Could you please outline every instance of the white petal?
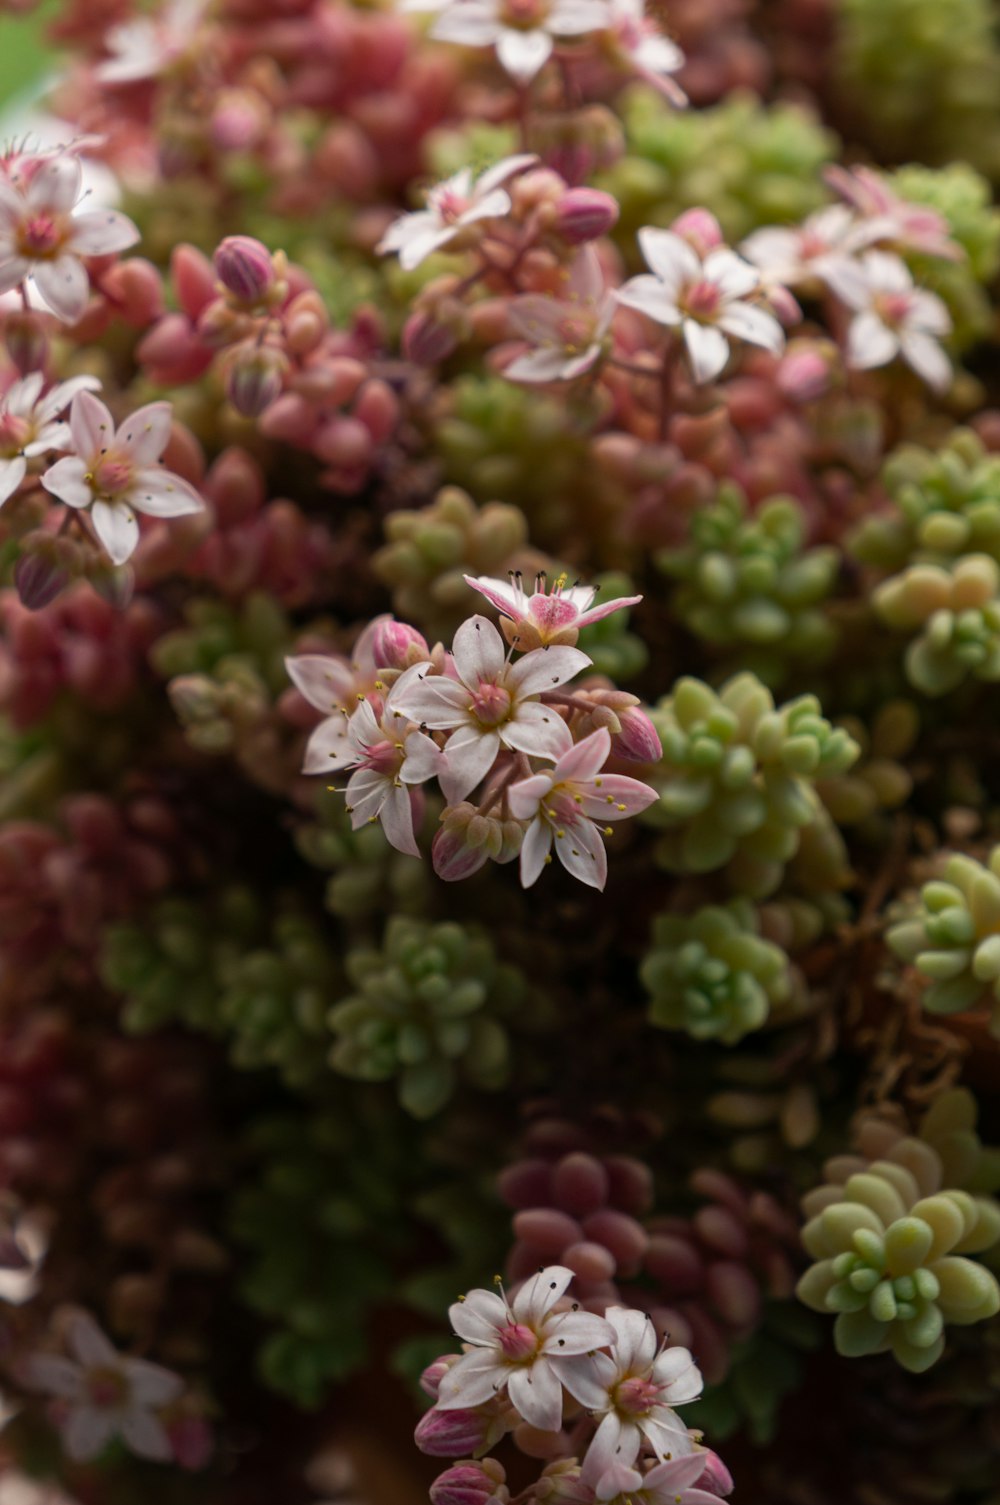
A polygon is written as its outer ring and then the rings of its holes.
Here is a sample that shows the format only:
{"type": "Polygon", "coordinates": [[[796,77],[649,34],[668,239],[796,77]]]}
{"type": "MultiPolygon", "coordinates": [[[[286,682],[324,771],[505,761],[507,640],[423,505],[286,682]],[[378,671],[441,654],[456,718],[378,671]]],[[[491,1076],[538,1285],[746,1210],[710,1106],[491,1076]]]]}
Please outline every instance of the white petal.
{"type": "Polygon", "coordinates": [[[413,828],[413,809],[409,790],[401,784],[395,784],[390,786],[380,811],[381,823],[387,840],[395,849],[409,855],[416,856],[420,855],[413,828]]]}
{"type": "Polygon", "coordinates": [[[36,1353],[28,1356],[21,1368],[27,1388],[65,1399],[75,1399],[83,1394],[85,1389],[85,1376],[80,1366],[67,1358],[52,1354],[36,1353]]]}
{"type": "Polygon", "coordinates": [[[724,335],[717,327],[700,324],[691,319],[685,319],[683,326],[684,338],[695,382],[700,384],[713,380],[724,368],[729,356],[729,345],[724,335]]]}
{"type": "Polygon", "coordinates": [[[82,180],[82,169],[78,158],[71,153],[61,153],[48,158],[33,174],[25,194],[26,203],[33,209],[47,209],[59,214],[70,213],[79,198],[82,180]]]}
{"type": "Polygon", "coordinates": [[[0,460],[0,507],[14,494],[26,474],[27,468],[27,461],[22,456],[7,460],[0,460]]]}
{"type": "Polygon", "coordinates": [[[568,872],[587,886],[603,890],[607,877],[607,853],[596,826],[590,820],[583,819],[565,827],[561,836],[558,829],[555,834],[555,853],[568,872]]]}
{"type": "Polygon", "coordinates": [[[85,391],[95,392],[100,390],[102,382],[94,375],[81,375],[69,379],[52,388],[39,402],[37,412],[38,422],[45,423],[64,411],[78,392],[85,391]]]}
{"type": "Polygon", "coordinates": [[[848,330],[846,355],[848,366],[857,369],[868,369],[882,366],[892,361],[900,350],[899,338],[872,312],[861,312],[854,317],[848,330]]]}
{"type": "Polygon", "coordinates": [[[442,1379],[436,1404],[440,1411],[471,1408],[490,1400],[506,1383],[509,1371],[506,1364],[498,1361],[493,1351],[475,1350],[466,1354],[455,1364],[450,1367],[442,1379]]]}
{"type": "Polygon", "coordinates": [[[503,369],[502,375],[508,380],[533,384],[542,384],[570,380],[580,373],[575,367],[578,363],[568,360],[562,348],[547,348],[534,350],[517,357],[503,369]]]}
{"type": "Polygon", "coordinates": [[[553,44],[551,36],[545,30],[524,31],[502,28],[496,42],[497,58],[509,75],[521,83],[527,83],[535,76],[551,55],[553,44]]]}
{"type": "Polygon", "coordinates": [[[68,1456],[75,1461],[84,1462],[94,1459],[102,1452],[116,1432],[116,1419],[114,1415],[86,1404],[72,1409],[60,1429],[64,1448],[68,1456]]]}
{"type": "Polygon", "coordinates": [[[350,743],[347,733],[347,718],[339,713],[330,717],[315,728],[309,738],[305,751],[302,771],[307,774],[333,774],[356,763],[356,755],[350,743]]]}
{"type": "Polygon", "coordinates": [[[122,424],[117,436],[118,441],[127,452],[132,462],[138,466],[153,466],[161,457],[170,437],[172,417],[172,404],[163,401],[148,404],[137,410],[122,424]]]}
{"type": "Polygon", "coordinates": [[[554,1264],[540,1270],[522,1285],[513,1302],[513,1313],[518,1321],[534,1328],[539,1326],[546,1315],[566,1291],[575,1274],[570,1268],[554,1264]]]}
{"type": "Polygon", "coordinates": [[[532,823],[524,837],[520,851],[520,880],[523,888],[529,888],[536,882],[546,864],[552,841],[552,828],[546,820],[537,817],[532,823]]]}
{"type": "Polygon", "coordinates": [[[315,654],[285,658],[285,667],[291,681],[308,702],[317,709],[327,712],[353,699],[354,677],[346,661],[342,658],[315,654]]]}
{"type": "Polygon", "coordinates": [[[139,511],[154,517],[167,518],[195,514],[205,510],[205,504],[195,491],[180,477],[169,471],[155,467],[141,470],[136,474],[127,494],[128,502],[139,511]]]}
{"type": "Polygon", "coordinates": [[[184,1387],[183,1382],[177,1374],[161,1366],[145,1360],[126,1359],[122,1366],[130,1387],[130,1392],[134,1405],[159,1407],[170,1403],[182,1393],[184,1387]]]}
{"type": "Polygon", "coordinates": [[[660,282],[656,277],[644,274],[631,279],[615,292],[616,301],[623,306],[631,308],[668,327],[673,327],[679,324],[683,318],[677,302],[679,292],[660,282]]]}
{"type": "Polygon", "coordinates": [[[115,436],[115,426],[110,412],[103,402],[92,394],[88,389],[75,394],[71,405],[69,421],[77,454],[85,460],[95,458],[112,444],[115,436]]]}
{"type": "Polygon", "coordinates": [[[469,225],[485,219],[505,217],[513,206],[509,195],[503,188],[497,188],[475,200],[456,222],[460,225],[469,225]]]}
{"type": "Polygon", "coordinates": [[[485,731],[472,727],[464,727],[455,732],[446,744],[439,774],[439,782],[449,804],[461,802],[485,778],[492,768],[500,749],[500,735],[495,731],[485,731]]]}
{"type": "Polygon", "coordinates": [[[703,1391],[703,1381],[701,1373],[690,1352],[681,1346],[665,1349],[653,1366],[653,1379],[659,1385],[668,1387],[667,1400],[672,1407],[697,1398],[703,1391]]]}
{"type": "Polygon", "coordinates": [[[508,748],[531,756],[550,759],[554,762],[572,746],[572,735],[566,722],[555,709],[536,702],[526,702],[519,706],[514,717],[500,728],[500,740],[508,748]]]}
{"type": "Polygon", "coordinates": [[[509,581],[504,581],[490,577],[472,577],[464,574],[463,579],[470,587],[486,597],[502,614],[513,618],[520,611],[524,600],[524,592],[509,581]]]}
{"type": "Polygon", "coordinates": [[[577,648],[565,646],[532,649],[507,671],[505,682],[508,686],[516,689],[519,696],[538,694],[564,684],[592,663],[589,656],[577,648]]]}
{"type": "Polygon", "coordinates": [[[513,176],[536,164],[538,160],[536,154],[522,153],[503,159],[482,173],[476,183],[476,195],[486,194],[507,181],[513,176]]]}
{"type": "Polygon", "coordinates": [[[920,288],[911,294],[909,322],[914,326],[929,334],[941,337],[947,336],[952,331],[952,321],[946,306],[938,296],[920,288]]]}
{"type": "Polygon", "coordinates": [[[555,1371],[544,1358],[538,1358],[529,1369],[521,1368],[512,1371],[508,1382],[508,1394],[511,1402],[525,1421],[542,1431],[553,1432],[558,1430],[562,1421],[562,1388],[555,1371]]]}
{"type": "Polygon", "coordinates": [[[442,762],[442,752],[431,738],[415,731],[408,734],[404,743],[404,760],[400,770],[400,778],[405,784],[415,785],[437,776],[440,771],[442,762]]]}
{"type": "Polygon", "coordinates": [[[863,257],[863,264],[870,286],[881,292],[898,293],[905,293],[913,287],[913,280],[908,268],[901,258],[893,254],[879,251],[870,251],[863,257]]]}
{"type": "Polygon", "coordinates": [[[494,682],[500,674],[505,662],[505,645],[497,628],[486,617],[475,615],[463,623],[456,632],[453,642],[452,654],[459,676],[466,686],[475,689],[481,681],[494,682]]]}
{"type": "Polygon", "coordinates": [[[615,1411],[609,1411],[602,1419],[591,1441],[584,1459],[582,1479],[593,1487],[609,1467],[616,1462],[628,1468],[636,1459],[641,1443],[641,1435],[635,1427],[629,1426],[626,1437],[624,1426],[615,1411]]]}
{"type": "Polygon", "coordinates": [[[497,1294],[483,1290],[476,1290],[469,1293],[464,1300],[453,1304],[449,1309],[449,1320],[456,1335],[467,1342],[480,1345],[496,1343],[498,1330],[509,1324],[509,1316],[506,1304],[497,1294]]]}
{"type": "Polygon", "coordinates": [[[429,34],[434,39],[472,47],[494,45],[502,31],[494,10],[475,5],[471,0],[461,4],[452,4],[433,25],[429,34]]]}
{"type": "Polygon", "coordinates": [[[609,1386],[619,1378],[619,1370],[606,1354],[579,1354],[564,1359],[552,1356],[550,1360],[562,1383],[580,1404],[590,1411],[605,1411],[609,1404],[609,1386]]]}
{"type": "Polygon", "coordinates": [[[741,298],[759,285],[759,274],[758,269],[727,248],[719,247],[709,252],[704,264],[704,277],[718,287],[726,300],[741,298]]]}
{"type": "Polygon", "coordinates": [[[91,515],[96,533],[114,563],[121,564],[127,561],[134,551],[139,539],[139,530],[137,520],[131,508],[124,502],[111,504],[99,499],[92,504],[91,515]]]}
{"type": "Polygon", "coordinates": [[[670,231],[649,227],[638,230],[638,239],[644,258],[651,271],[668,286],[677,289],[683,284],[698,279],[702,274],[702,266],[692,247],[681,237],[670,231]]]}
{"type": "Polygon", "coordinates": [[[421,726],[426,726],[433,730],[444,730],[463,725],[468,721],[467,709],[469,690],[462,684],[446,676],[422,671],[393,701],[393,707],[421,726]]]}
{"type": "Polygon", "coordinates": [[[38,263],[33,266],[33,276],[35,284],[45,301],[58,317],[68,323],[75,323],[82,315],[86,307],[90,285],[87,273],[79,259],[72,254],[65,254],[50,262],[38,263]]]}
{"type": "Polygon", "coordinates": [[[370,769],[358,769],[350,778],[345,791],[346,807],[350,815],[352,828],[356,830],[364,825],[377,822],[391,786],[391,780],[388,776],[370,769]]]}
{"type": "Polygon", "coordinates": [[[147,1410],[134,1407],[127,1412],[121,1421],[121,1436],[131,1452],[137,1456],[155,1461],[168,1462],[173,1455],[168,1433],[160,1421],[147,1410]]]}
{"type": "Polygon", "coordinates": [[[723,309],[719,317],[719,327],[727,333],[750,343],[767,348],[777,355],[784,349],[785,337],[781,326],[775,317],[763,309],[746,303],[734,302],[723,309]]]}
{"type": "Polygon", "coordinates": [[[87,465],[83,460],[75,456],[68,456],[59,460],[41,475],[41,483],[44,488],[67,505],[78,508],[83,508],[89,506],[94,496],[90,483],[85,480],[87,465]]]}
{"type": "Polygon", "coordinates": [[[945,391],[951,383],[953,378],[952,366],[947,356],[935,339],[930,335],[917,330],[903,330],[900,336],[900,345],[902,357],[920,377],[936,390],[945,391]]]}
{"type": "Polygon", "coordinates": [[[74,254],[89,256],[100,256],[118,253],[127,249],[138,243],[141,237],[137,228],[127,216],[116,210],[105,209],[85,213],[74,217],[70,242],[74,254]]]}
{"type": "Polygon", "coordinates": [[[583,1311],[570,1311],[553,1315],[546,1324],[546,1336],[542,1351],[552,1358],[571,1358],[589,1354],[614,1342],[615,1338],[614,1328],[605,1318],[583,1311]]]}
{"type": "Polygon", "coordinates": [[[632,1308],[612,1307],[605,1313],[616,1333],[613,1355],[623,1374],[647,1370],[654,1360],[657,1345],[656,1332],[650,1319],[646,1314],[632,1308]]]}

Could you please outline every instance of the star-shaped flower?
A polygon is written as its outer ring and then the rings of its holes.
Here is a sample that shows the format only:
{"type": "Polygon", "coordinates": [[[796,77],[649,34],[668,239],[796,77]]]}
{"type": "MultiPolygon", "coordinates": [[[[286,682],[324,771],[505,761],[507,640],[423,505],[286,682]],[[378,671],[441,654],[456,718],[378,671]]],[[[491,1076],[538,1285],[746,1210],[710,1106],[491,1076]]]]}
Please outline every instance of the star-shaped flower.
{"type": "Polygon", "coordinates": [[[509,641],[524,651],[560,644],[575,645],[579,630],[620,610],[638,604],[643,597],[618,598],[593,606],[598,587],[576,585],[567,587],[565,575],[558,577],[549,590],[544,572],[535,577],[533,593],[525,591],[520,573],[511,571],[508,581],[487,577],[464,576],[466,583],[485,597],[500,611],[503,619],[503,630],[509,641]]]}
{"type": "Polygon", "coordinates": [[[69,426],[58,418],[79,391],[98,391],[101,384],[96,377],[81,374],[44,392],[45,378],[40,372],[34,372],[14,382],[0,398],[0,506],[15,492],[27,473],[28,461],[50,451],[68,448],[72,441],[69,426]]]}
{"type": "Polygon", "coordinates": [[[883,251],[869,251],[855,264],[849,277],[842,271],[838,281],[838,295],[856,312],[847,334],[847,364],[856,369],[880,368],[900,356],[930,387],[945,391],[953,377],[952,366],[939,341],[950,333],[952,325],[946,306],[935,294],[915,287],[909,269],[899,257],[883,251]]]}
{"type": "MultiPolygon", "coordinates": [[[[471,168],[465,167],[445,181],[428,190],[426,197],[427,209],[401,216],[390,225],[376,248],[380,254],[397,253],[403,269],[412,270],[434,252],[460,239],[465,232],[485,221],[505,217],[512,208],[510,195],[502,185],[515,175],[536,162],[537,158],[529,153],[503,159],[474,180],[471,168]]],[[[471,4],[473,0],[462,0],[462,4],[471,4]]]]}

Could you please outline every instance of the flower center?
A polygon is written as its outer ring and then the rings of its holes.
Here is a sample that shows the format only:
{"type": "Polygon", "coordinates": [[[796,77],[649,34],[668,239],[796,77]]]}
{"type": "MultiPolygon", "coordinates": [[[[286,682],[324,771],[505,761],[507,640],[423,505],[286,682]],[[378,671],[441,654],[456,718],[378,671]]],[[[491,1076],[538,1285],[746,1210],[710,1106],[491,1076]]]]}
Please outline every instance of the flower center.
{"type": "Polygon", "coordinates": [[[472,697],[470,708],[473,714],[482,725],[493,727],[504,721],[509,717],[512,701],[510,692],[502,686],[488,682],[481,682],[472,697]]]}
{"type": "Polygon", "coordinates": [[[567,354],[579,354],[588,348],[593,339],[593,324],[584,315],[567,315],[559,324],[559,337],[562,345],[567,354]]]}
{"type": "Polygon", "coordinates": [[[504,26],[514,29],[527,31],[539,28],[548,16],[550,6],[547,0],[505,0],[501,13],[501,21],[504,26]]]}
{"type": "Polygon", "coordinates": [[[434,207],[443,223],[447,225],[456,223],[469,208],[469,200],[451,188],[442,188],[433,196],[434,207]]]}
{"type": "Polygon", "coordinates": [[[631,1415],[638,1415],[648,1413],[658,1401],[661,1389],[649,1379],[633,1376],[620,1383],[615,1390],[615,1402],[618,1410],[631,1415]]]}
{"type": "Polygon", "coordinates": [[[120,1371],[109,1367],[89,1370],[86,1377],[87,1396],[91,1404],[98,1409],[110,1409],[120,1407],[127,1398],[127,1383],[120,1371]]]}
{"type": "Polygon", "coordinates": [[[884,323],[890,326],[900,325],[905,321],[910,311],[911,302],[909,294],[904,292],[884,293],[877,296],[874,301],[875,310],[884,323]]]}
{"type": "Polygon", "coordinates": [[[400,758],[400,749],[395,742],[387,739],[365,747],[365,756],[358,766],[386,776],[393,776],[398,770],[400,758]]]}
{"type": "Polygon", "coordinates": [[[532,1330],[523,1324],[512,1323],[499,1330],[499,1342],[505,1357],[514,1362],[522,1362],[534,1357],[538,1348],[538,1338],[532,1330]]]}
{"type": "Polygon", "coordinates": [[[106,496],[116,496],[128,489],[132,479],[132,468],[128,460],[112,455],[101,458],[93,473],[93,482],[96,490],[106,496]]]}
{"type": "Polygon", "coordinates": [[[555,631],[575,621],[580,613],[573,603],[558,595],[541,596],[537,595],[530,600],[530,619],[541,629],[548,632],[555,631]]]}
{"type": "Polygon", "coordinates": [[[684,302],[685,311],[694,319],[710,320],[717,314],[721,301],[719,287],[713,282],[703,279],[690,285],[685,293],[684,302]]]}
{"type": "Polygon", "coordinates": [[[64,238],[61,225],[51,214],[37,213],[24,220],[19,229],[18,239],[19,249],[22,255],[36,259],[52,258],[58,251],[64,238]]]}
{"type": "Polygon", "coordinates": [[[31,434],[31,426],[26,419],[9,412],[0,412],[0,456],[10,458],[19,454],[25,443],[29,441],[31,434]]]}

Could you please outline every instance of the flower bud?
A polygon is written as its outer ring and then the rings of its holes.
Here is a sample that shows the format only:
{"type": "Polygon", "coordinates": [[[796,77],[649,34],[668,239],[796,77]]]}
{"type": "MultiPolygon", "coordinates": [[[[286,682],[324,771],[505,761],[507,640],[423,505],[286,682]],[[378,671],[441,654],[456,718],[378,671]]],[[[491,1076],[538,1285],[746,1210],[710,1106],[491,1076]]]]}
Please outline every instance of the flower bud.
{"type": "Polygon", "coordinates": [[[819,399],[829,390],[832,372],[832,364],[828,350],[812,342],[796,341],[789,346],[779,365],[777,373],[777,385],[781,392],[794,402],[804,403],[819,399]]]}
{"type": "Polygon", "coordinates": [[[621,731],[612,737],[612,751],[614,755],[631,761],[650,763],[658,761],[662,755],[662,746],[656,729],[647,713],[636,705],[618,712],[621,731]]]}
{"type": "Polygon", "coordinates": [[[440,1412],[435,1406],[421,1418],[415,1430],[414,1439],[418,1448],[429,1456],[455,1458],[475,1452],[485,1446],[495,1419],[479,1410],[458,1409],[440,1412]]]}
{"type": "Polygon", "coordinates": [[[241,415],[248,418],[259,417],[281,394],[288,362],[282,352],[265,346],[240,353],[229,363],[226,378],[226,392],[232,404],[241,415]]]}
{"type": "Polygon", "coordinates": [[[252,304],[260,302],[275,284],[276,276],[271,254],[262,243],[249,236],[237,235],[225,238],[214,252],[213,262],[216,273],[226,290],[243,303],[252,304]]]}
{"type": "Polygon", "coordinates": [[[407,319],[402,336],[402,346],[405,356],[416,365],[431,366],[447,359],[456,349],[470,327],[466,310],[455,300],[439,300],[432,310],[417,310],[407,319]]]}
{"type": "Polygon", "coordinates": [[[454,1354],[446,1354],[440,1356],[424,1369],[420,1377],[419,1383],[422,1390],[433,1399],[437,1399],[441,1382],[448,1370],[457,1360],[461,1356],[454,1354]]]}
{"type": "Polygon", "coordinates": [[[704,1449],[705,1462],[705,1472],[697,1480],[698,1488],[721,1497],[729,1496],[734,1487],[734,1481],[728,1469],[716,1452],[710,1449],[704,1449]]]}
{"type": "Polygon", "coordinates": [[[671,231],[686,241],[701,258],[705,257],[710,251],[723,243],[723,235],[718,220],[709,210],[699,207],[683,212],[670,227],[671,231]]]}
{"type": "Polygon", "coordinates": [[[35,551],[24,553],[18,560],[14,570],[14,581],[21,603],[29,610],[40,610],[54,600],[71,581],[71,573],[57,549],[52,547],[40,548],[35,551]]]}
{"type": "MultiPolygon", "coordinates": [[[[431,847],[432,865],[437,876],[446,882],[461,881],[471,876],[486,864],[490,853],[484,844],[476,845],[469,840],[468,823],[454,821],[444,825],[434,836],[431,847]]],[[[447,809],[441,817],[446,821],[456,812],[447,809]]]]}
{"type": "Polygon", "coordinates": [[[470,1461],[457,1464],[440,1475],[429,1488],[432,1505],[488,1505],[492,1502],[504,1502],[510,1497],[505,1485],[505,1471],[497,1461],[491,1458],[486,1458],[480,1461],[470,1461]]]}
{"type": "Polygon", "coordinates": [[[579,245],[598,238],[611,230],[619,218],[619,207],[612,195],[586,187],[571,188],[562,195],[556,206],[553,230],[568,245],[579,245]]]}
{"type": "Polygon", "coordinates": [[[405,670],[418,662],[426,662],[431,654],[425,638],[413,627],[390,618],[378,624],[374,634],[373,649],[376,668],[405,670]]]}
{"type": "Polygon", "coordinates": [[[49,342],[43,317],[31,310],[16,310],[7,314],[4,323],[4,339],[8,353],[14,365],[22,376],[44,369],[49,351],[49,342]]]}

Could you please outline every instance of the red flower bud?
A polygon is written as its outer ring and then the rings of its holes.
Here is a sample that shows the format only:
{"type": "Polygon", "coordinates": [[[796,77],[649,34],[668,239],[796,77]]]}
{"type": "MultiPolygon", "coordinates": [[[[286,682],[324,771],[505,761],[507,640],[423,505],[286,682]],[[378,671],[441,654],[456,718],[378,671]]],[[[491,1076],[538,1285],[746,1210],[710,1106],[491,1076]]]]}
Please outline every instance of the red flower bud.
{"type": "Polygon", "coordinates": [[[216,273],[226,290],[243,303],[252,304],[259,302],[274,286],[276,275],[271,254],[262,243],[249,236],[237,235],[225,238],[215,251],[213,261],[216,273]]]}

